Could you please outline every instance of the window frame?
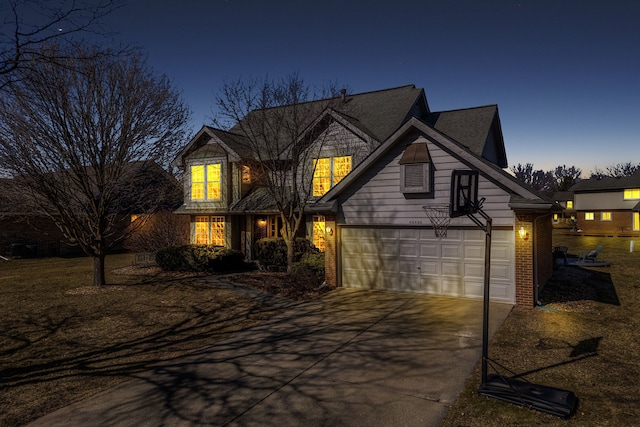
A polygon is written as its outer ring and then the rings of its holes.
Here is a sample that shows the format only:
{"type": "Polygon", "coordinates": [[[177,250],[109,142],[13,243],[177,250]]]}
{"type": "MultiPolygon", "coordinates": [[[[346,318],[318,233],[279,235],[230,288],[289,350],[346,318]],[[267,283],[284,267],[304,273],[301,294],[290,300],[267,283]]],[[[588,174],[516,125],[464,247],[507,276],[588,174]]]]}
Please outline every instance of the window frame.
{"type": "Polygon", "coordinates": [[[567,200],[566,203],[566,209],[573,209],[573,200],[567,200]]]}
{"type": "Polygon", "coordinates": [[[203,163],[191,164],[189,169],[190,173],[189,181],[190,183],[190,197],[192,201],[218,201],[222,200],[222,187],[223,166],[222,162],[213,162],[209,163],[203,163]],[[194,168],[202,168],[202,177],[203,181],[194,181],[194,168]],[[217,179],[211,179],[212,171],[213,167],[217,167],[217,179]],[[196,191],[194,191],[195,185],[203,186],[198,190],[198,194],[202,193],[202,197],[195,197],[196,191]],[[218,197],[211,197],[212,192],[212,186],[217,187],[217,191],[218,197]]]}
{"type": "Polygon", "coordinates": [[[623,196],[623,200],[639,200],[640,198],[640,188],[630,188],[628,189],[624,189],[623,196]]]}
{"type": "Polygon", "coordinates": [[[407,163],[400,165],[400,187],[402,193],[431,193],[431,163],[407,163]],[[407,185],[407,167],[422,168],[422,183],[419,185],[407,185]]]}
{"type": "Polygon", "coordinates": [[[584,220],[587,221],[591,221],[595,220],[595,213],[593,212],[585,212],[584,215],[584,220]]]}
{"type": "Polygon", "coordinates": [[[635,232],[636,231],[640,230],[640,212],[636,211],[632,211],[632,228],[635,232]]]}
{"type": "Polygon", "coordinates": [[[312,220],[312,241],[315,247],[321,252],[325,252],[326,246],[326,220],[325,216],[321,215],[313,215],[312,220]]]}
{"type": "Polygon", "coordinates": [[[601,212],[600,213],[600,221],[608,222],[612,221],[612,212],[610,211],[603,211],[601,212]]]}
{"type": "Polygon", "coordinates": [[[320,157],[313,160],[312,193],[312,197],[322,197],[349,174],[352,170],[353,164],[352,162],[353,158],[350,154],[345,156],[320,157]],[[337,161],[345,160],[343,159],[348,159],[348,170],[345,174],[338,173],[340,164],[336,165],[337,161]],[[326,161],[327,165],[323,165],[326,161]]]}
{"type": "Polygon", "coordinates": [[[194,219],[194,226],[193,243],[199,245],[208,245],[224,247],[226,242],[225,228],[226,230],[225,217],[223,216],[201,215],[196,215],[194,219]],[[205,237],[204,241],[198,239],[203,236],[205,237]],[[204,224],[204,228],[198,226],[204,224]]]}

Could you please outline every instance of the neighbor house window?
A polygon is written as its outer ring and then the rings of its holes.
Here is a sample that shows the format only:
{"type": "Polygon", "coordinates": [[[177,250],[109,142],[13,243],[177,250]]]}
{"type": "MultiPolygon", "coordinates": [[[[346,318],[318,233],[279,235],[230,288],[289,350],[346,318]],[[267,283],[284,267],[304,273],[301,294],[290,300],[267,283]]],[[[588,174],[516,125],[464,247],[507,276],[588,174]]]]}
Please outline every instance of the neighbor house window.
{"type": "Polygon", "coordinates": [[[640,230],[640,212],[633,212],[633,230],[638,231],[636,230],[640,230]]]}
{"type": "Polygon", "coordinates": [[[573,201],[570,200],[566,202],[566,208],[569,209],[573,209],[573,201]]]}
{"type": "Polygon", "coordinates": [[[223,216],[197,216],[195,220],[195,229],[194,244],[207,244],[219,246],[224,246],[225,242],[225,225],[223,216]]]}
{"type": "Polygon", "coordinates": [[[200,165],[195,165],[191,166],[191,200],[216,200],[221,198],[221,163],[214,163],[216,164],[200,165]]]}
{"type": "Polygon", "coordinates": [[[557,214],[553,214],[553,222],[556,223],[559,221],[559,215],[557,214]]]}
{"type": "Polygon", "coordinates": [[[322,196],[345,177],[351,170],[351,156],[340,156],[342,157],[325,158],[321,158],[314,160],[313,189],[313,196],[318,197],[322,196]]]}
{"type": "Polygon", "coordinates": [[[624,199],[627,200],[636,199],[640,199],[640,188],[637,188],[633,189],[625,189],[624,192],[624,199]]]}
{"type": "Polygon", "coordinates": [[[316,248],[322,252],[326,251],[325,250],[325,216],[318,215],[313,217],[313,243],[316,248]]]}
{"type": "Polygon", "coordinates": [[[594,212],[585,212],[585,220],[594,220],[594,212]]]}
{"type": "Polygon", "coordinates": [[[601,212],[600,217],[601,221],[611,221],[612,219],[612,213],[610,212],[601,212]]]}

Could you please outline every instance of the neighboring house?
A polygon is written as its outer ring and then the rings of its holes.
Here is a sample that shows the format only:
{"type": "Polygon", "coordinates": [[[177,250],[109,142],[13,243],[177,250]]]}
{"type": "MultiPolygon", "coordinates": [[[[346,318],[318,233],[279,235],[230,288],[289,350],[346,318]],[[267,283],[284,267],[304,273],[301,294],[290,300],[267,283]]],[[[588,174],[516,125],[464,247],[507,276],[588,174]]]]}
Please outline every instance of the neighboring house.
{"type": "Polygon", "coordinates": [[[574,205],[576,213],[577,227],[582,234],[588,234],[618,236],[640,236],[640,171],[636,171],[632,176],[616,178],[610,177],[605,177],[597,179],[583,179],[570,188],[574,195],[574,205]]]}
{"type": "MultiPolygon", "coordinates": [[[[3,177],[0,181],[0,254],[7,256],[22,257],[64,256],[79,255],[83,253],[79,246],[69,242],[51,218],[38,211],[25,200],[14,179],[3,177]]],[[[155,163],[145,162],[131,162],[126,173],[131,177],[120,191],[126,196],[121,199],[119,210],[115,213],[118,217],[119,233],[127,233],[133,222],[142,215],[148,214],[150,208],[159,200],[164,201],[154,208],[166,211],[173,211],[182,204],[182,189],[178,181],[155,163]],[[146,201],[150,199],[154,199],[150,204],[146,201]]],[[[112,249],[121,250],[120,245],[112,249]]]]}
{"type": "MultiPolygon", "coordinates": [[[[538,292],[551,275],[553,267],[550,218],[554,204],[506,172],[507,161],[497,105],[431,113],[423,89],[410,86],[347,96],[342,101],[320,112],[316,127],[307,131],[312,135],[330,135],[318,159],[314,177],[314,193],[308,207],[306,226],[300,231],[325,253],[326,281],[328,285],[372,289],[384,289],[476,298],[482,298],[484,262],[484,233],[468,217],[452,219],[446,239],[438,240],[421,206],[449,203],[452,169],[474,169],[479,171],[479,197],[485,199],[483,208],[494,220],[491,271],[491,296],[493,300],[532,306],[536,300],[538,292]]],[[[204,243],[239,249],[250,259],[254,242],[263,237],[279,236],[278,216],[268,193],[252,179],[250,164],[256,159],[246,148],[242,135],[231,129],[228,133],[205,125],[185,147],[173,163],[184,169],[184,204],[176,213],[190,216],[192,243],[204,243]]]]}
{"type": "Polygon", "coordinates": [[[552,199],[561,209],[561,211],[553,213],[552,218],[552,223],[555,228],[568,228],[572,229],[576,224],[576,212],[574,206],[574,194],[570,191],[561,191],[553,193],[552,199]]]}

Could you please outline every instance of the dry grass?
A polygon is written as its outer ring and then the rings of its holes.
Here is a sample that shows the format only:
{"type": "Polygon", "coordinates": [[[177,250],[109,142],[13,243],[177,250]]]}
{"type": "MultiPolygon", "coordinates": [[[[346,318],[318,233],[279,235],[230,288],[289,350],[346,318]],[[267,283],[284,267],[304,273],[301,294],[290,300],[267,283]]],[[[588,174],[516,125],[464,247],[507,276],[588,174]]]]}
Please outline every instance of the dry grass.
{"type": "Polygon", "coordinates": [[[162,274],[156,269],[131,269],[132,255],[115,255],[107,258],[108,286],[98,289],[86,285],[92,283],[92,261],[88,258],[20,260],[0,263],[0,427],[20,426],[31,420],[121,382],[157,364],[207,346],[230,333],[276,314],[274,309],[225,290],[216,289],[197,276],[184,274],[162,274]]]}
{"type": "Polygon", "coordinates": [[[567,246],[573,256],[602,244],[603,248],[599,258],[610,263],[610,267],[590,268],[560,266],[540,296],[545,309],[517,309],[512,312],[490,345],[489,357],[521,378],[531,382],[572,391],[577,395],[579,402],[576,414],[567,420],[499,401],[478,396],[476,392],[480,382],[480,368],[476,368],[464,391],[448,413],[443,426],[524,426],[539,425],[562,426],[618,426],[637,425],[640,415],[640,363],[640,316],[637,311],[640,300],[640,252],[629,253],[630,239],[577,236],[565,236],[556,231],[553,244],[567,246]]]}

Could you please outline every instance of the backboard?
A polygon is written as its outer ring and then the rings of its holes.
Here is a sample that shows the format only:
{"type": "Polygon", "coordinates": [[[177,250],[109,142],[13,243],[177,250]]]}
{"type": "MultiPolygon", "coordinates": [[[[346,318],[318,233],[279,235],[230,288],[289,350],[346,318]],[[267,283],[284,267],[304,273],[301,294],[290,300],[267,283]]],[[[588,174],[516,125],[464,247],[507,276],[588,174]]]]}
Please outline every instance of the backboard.
{"type": "Polygon", "coordinates": [[[476,213],[480,207],[478,201],[478,178],[479,174],[477,170],[463,170],[457,169],[452,171],[450,201],[450,217],[458,217],[476,213]]]}

